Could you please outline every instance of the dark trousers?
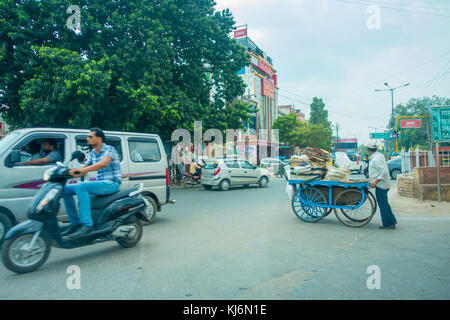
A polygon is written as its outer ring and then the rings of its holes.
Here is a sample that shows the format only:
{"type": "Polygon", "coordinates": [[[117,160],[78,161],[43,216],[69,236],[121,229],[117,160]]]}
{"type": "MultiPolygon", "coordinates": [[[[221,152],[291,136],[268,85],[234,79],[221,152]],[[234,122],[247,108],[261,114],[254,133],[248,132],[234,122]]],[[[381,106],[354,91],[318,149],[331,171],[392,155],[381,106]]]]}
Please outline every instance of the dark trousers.
{"type": "Polygon", "coordinates": [[[388,201],[388,193],[389,189],[374,188],[376,189],[376,195],[377,201],[379,205],[383,226],[387,227],[392,225],[396,223],[396,219],[392,211],[388,201]]]}

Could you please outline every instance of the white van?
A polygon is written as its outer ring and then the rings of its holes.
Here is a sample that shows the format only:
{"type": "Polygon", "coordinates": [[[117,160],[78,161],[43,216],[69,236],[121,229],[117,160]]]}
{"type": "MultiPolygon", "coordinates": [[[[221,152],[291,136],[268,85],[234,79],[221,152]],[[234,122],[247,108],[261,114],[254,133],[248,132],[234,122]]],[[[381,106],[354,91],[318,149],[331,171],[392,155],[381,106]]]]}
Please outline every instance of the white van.
{"type": "MultiPolygon", "coordinates": [[[[32,156],[28,152],[28,147],[49,138],[56,140],[57,148],[63,157],[62,162],[69,160],[73,151],[80,150],[86,154],[86,159],[89,152],[89,147],[86,140],[90,130],[78,129],[30,128],[11,132],[0,141],[0,241],[10,227],[25,219],[31,199],[44,183],[43,176],[44,172],[55,164],[37,165],[21,165],[32,156]]],[[[156,216],[156,212],[161,210],[161,206],[175,201],[170,199],[168,162],[161,139],[158,135],[138,133],[104,131],[106,137],[105,143],[116,148],[121,160],[122,181],[121,190],[140,183],[144,183],[144,190],[143,194],[152,205],[148,213],[152,217],[147,223],[152,222],[156,216]]],[[[90,172],[85,177],[85,181],[95,180],[97,172],[90,172]]],[[[66,220],[64,205],[62,203],[59,215],[60,220],[66,220]]],[[[83,166],[77,159],[68,164],[69,168],[83,166]]],[[[79,179],[73,179],[68,183],[77,183],[79,179]]]]}

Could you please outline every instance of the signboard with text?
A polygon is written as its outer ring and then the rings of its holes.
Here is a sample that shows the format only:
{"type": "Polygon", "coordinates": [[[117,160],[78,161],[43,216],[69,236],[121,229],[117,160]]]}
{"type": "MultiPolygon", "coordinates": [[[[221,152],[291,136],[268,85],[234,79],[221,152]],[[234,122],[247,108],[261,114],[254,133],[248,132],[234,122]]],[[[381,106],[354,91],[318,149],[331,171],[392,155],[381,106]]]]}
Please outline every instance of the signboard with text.
{"type": "Polygon", "coordinates": [[[242,30],[238,30],[234,31],[234,38],[239,38],[247,36],[247,29],[240,29],[242,30]]]}
{"type": "Polygon", "coordinates": [[[274,85],[271,81],[266,79],[262,79],[262,95],[267,97],[273,100],[275,100],[275,90],[274,85]]]}
{"type": "Polygon", "coordinates": [[[434,142],[450,142],[450,107],[431,107],[432,131],[432,138],[434,142]]]}
{"type": "Polygon", "coordinates": [[[272,77],[272,71],[271,66],[268,62],[261,58],[259,59],[258,68],[260,69],[265,73],[271,77],[272,77]]]}
{"type": "Polygon", "coordinates": [[[404,119],[406,120],[401,120],[401,128],[420,128],[421,126],[421,120],[419,119],[404,119]]]}

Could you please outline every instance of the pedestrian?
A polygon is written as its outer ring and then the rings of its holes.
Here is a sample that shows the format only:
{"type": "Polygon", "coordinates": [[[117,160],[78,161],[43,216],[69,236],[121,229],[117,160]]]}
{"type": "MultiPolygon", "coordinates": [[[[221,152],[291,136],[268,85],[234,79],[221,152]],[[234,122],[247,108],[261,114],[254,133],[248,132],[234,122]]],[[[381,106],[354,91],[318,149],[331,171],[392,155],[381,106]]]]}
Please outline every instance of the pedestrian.
{"type": "Polygon", "coordinates": [[[370,187],[375,189],[376,197],[380,208],[380,212],[383,225],[378,228],[382,229],[395,229],[397,222],[388,201],[388,192],[390,188],[390,175],[384,155],[377,151],[377,146],[375,143],[371,143],[366,147],[370,155],[369,160],[369,173],[370,187]]]}

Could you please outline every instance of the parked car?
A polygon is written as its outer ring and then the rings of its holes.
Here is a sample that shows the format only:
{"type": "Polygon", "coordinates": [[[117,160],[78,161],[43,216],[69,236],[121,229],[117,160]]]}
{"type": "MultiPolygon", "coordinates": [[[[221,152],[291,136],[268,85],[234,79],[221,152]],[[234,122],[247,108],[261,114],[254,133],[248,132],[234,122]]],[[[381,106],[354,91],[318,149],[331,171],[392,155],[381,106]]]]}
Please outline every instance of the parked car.
{"type": "Polygon", "coordinates": [[[269,180],[269,171],[266,169],[257,167],[242,159],[216,159],[215,161],[209,162],[202,168],[201,179],[201,183],[205,189],[209,190],[217,186],[220,190],[224,191],[228,190],[230,186],[242,185],[247,186],[251,184],[257,184],[261,187],[267,187],[269,180]]]}
{"type": "MultiPolygon", "coordinates": [[[[32,198],[45,182],[42,178],[45,171],[56,164],[52,163],[41,165],[22,165],[24,151],[30,143],[40,143],[43,139],[52,138],[57,141],[57,148],[63,157],[62,162],[69,160],[74,151],[79,150],[88,155],[90,149],[85,140],[90,130],[76,129],[32,128],[13,131],[0,141],[0,241],[9,228],[25,219],[32,198]]],[[[121,189],[127,189],[139,183],[144,183],[144,190],[143,194],[152,205],[148,213],[151,218],[150,223],[156,216],[157,211],[160,211],[162,206],[170,202],[170,196],[168,162],[165,155],[163,143],[158,135],[151,134],[105,131],[106,138],[105,143],[114,147],[118,152],[121,162],[122,179],[121,189]]],[[[59,220],[66,220],[65,207],[61,205],[58,215],[59,220]]],[[[97,172],[90,172],[85,176],[86,181],[95,180],[97,172]]],[[[77,159],[67,165],[71,168],[84,166],[77,159]]],[[[80,179],[72,179],[68,183],[77,183],[80,179]]]]}
{"type": "Polygon", "coordinates": [[[354,154],[350,154],[350,155],[344,152],[336,152],[335,155],[334,164],[337,168],[344,169],[352,171],[355,171],[359,173],[362,173],[365,167],[365,163],[362,161],[360,161],[359,155],[354,154]]]}
{"type": "Polygon", "coordinates": [[[261,167],[272,168],[275,172],[278,170],[279,166],[283,165],[283,166],[287,164],[284,161],[277,158],[265,158],[261,160],[261,167]]]}
{"type": "Polygon", "coordinates": [[[350,166],[349,170],[353,171],[357,171],[358,173],[362,173],[364,170],[366,166],[366,164],[363,160],[362,162],[362,158],[359,154],[353,153],[347,153],[347,157],[348,156],[352,163],[352,165],[350,166]]]}
{"type": "Polygon", "coordinates": [[[401,157],[397,157],[387,161],[387,163],[390,175],[392,179],[396,180],[398,175],[401,174],[402,174],[402,168],[401,157]]]}

